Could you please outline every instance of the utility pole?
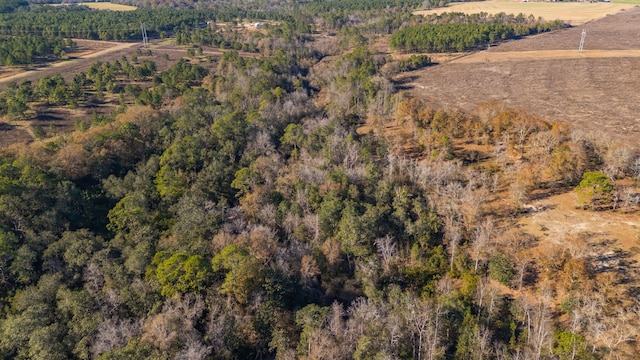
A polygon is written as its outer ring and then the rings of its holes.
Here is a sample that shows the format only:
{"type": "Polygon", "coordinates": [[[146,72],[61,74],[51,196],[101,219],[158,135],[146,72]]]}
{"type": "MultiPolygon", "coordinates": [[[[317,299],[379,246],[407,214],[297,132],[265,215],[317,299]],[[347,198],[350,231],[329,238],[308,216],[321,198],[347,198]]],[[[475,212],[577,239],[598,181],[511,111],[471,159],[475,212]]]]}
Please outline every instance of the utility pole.
{"type": "Polygon", "coordinates": [[[148,48],[148,39],[146,29],[146,27],[144,23],[142,23],[141,26],[142,31],[143,45],[146,48],[148,48]]]}
{"type": "Polygon", "coordinates": [[[583,29],[582,33],[581,34],[581,39],[579,47],[579,52],[583,52],[584,45],[586,34],[586,29],[583,29]]]}

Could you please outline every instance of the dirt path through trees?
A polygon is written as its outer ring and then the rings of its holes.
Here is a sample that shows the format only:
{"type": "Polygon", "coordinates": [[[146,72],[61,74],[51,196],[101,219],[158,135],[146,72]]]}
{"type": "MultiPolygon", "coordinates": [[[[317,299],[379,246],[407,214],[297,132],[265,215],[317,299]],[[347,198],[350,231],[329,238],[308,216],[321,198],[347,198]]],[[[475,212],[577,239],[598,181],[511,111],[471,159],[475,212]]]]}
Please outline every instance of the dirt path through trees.
{"type": "Polygon", "coordinates": [[[9,76],[0,79],[0,89],[10,82],[19,82],[23,80],[34,80],[46,76],[53,75],[57,73],[68,74],[74,74],[78,72],[81,67],[88,67],[90,63],[97,59],[102,59],[108,55],[116,55],[117,57],[129,53],[128,49],[140,44],[134,43],[101,42],[113,45],[108,48],[87,54],[80,57],[60,62],[54,63],[46,67],[25,71],[9,76]]]}

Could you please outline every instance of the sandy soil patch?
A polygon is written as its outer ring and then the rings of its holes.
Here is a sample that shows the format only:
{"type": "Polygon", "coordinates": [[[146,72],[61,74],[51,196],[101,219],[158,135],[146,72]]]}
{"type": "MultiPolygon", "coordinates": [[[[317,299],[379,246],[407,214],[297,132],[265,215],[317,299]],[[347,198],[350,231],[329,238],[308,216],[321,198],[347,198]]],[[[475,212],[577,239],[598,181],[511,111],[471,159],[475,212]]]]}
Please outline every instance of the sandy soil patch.
{"type": "Polygon", "coordinates": [[[15,75],[16,74],[20,72],[17,70],[0,70],[0,79],[2,79],[11,76],[15,75]]]}
{"type": "Polygon", "coordinates": [[[579,205],[576,193],[570,192],[564,194],[556,195],[540,201],[536,202],[534,208],[540,210],[532,215],[520,220],[521,229],[547,242],[562,244],[562,240],[568,236],[588,233],[592,239],[615,241],[615,244],[628,250],[634,247],[640,247],[639,237],[640,233],[640,218],[637,213],[626,214],[621,212],[583,210],[579,205]]]}
{"type": "Polygon", "coordinates": [[[548,255],[557,252],[567,252],[573,256],[588,258],[596,273],[611,271],[618,272],[624,287],[637,288],[640,278],[640,221],[637,213],[630,213],[626,214],[618,211],[596,211],[583,210],[577,206],[577,196],[572,192],[563,194],[552,196],[536,203],[532,214],[521,219],[517,225],[523,231],[532,235],[539,240],[536,246],[530,252],[533,259],[544,261],[548,255]]]}
{"type": "Polygon", "coordinates": [[[579,2],[516,2],[509,0],[489,0],[480,2],[450,3],[448,7],[429,10],[416,11],[415,14],[440,14],[446,12],[453,12],[476,13],[485,12],[491,14],[495,14],[503,12],[507,14],[517,14],[522,13],[526,15],[531,14],[549,21],[558,19],[563,20],[573,25],[578,25],[611,14],[619,13],[621,10],[633,8],[635,4],[621,4],[598,2],[599,3],[579,2]]]}

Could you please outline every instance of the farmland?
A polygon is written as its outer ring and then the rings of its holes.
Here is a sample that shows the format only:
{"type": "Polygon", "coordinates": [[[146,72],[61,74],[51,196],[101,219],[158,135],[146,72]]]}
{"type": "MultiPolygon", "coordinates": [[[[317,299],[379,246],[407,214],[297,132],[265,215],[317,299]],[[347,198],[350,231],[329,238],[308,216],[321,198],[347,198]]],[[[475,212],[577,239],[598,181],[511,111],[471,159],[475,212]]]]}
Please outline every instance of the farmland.
{"type": "Polygon", "coordinates": [[[472,112],[478,103],[489,100],[502,102],[511,107],[522,108],[543,118],[554,121],[565,121],[584,132],[604,132],[629,140],[635,139],[640,133],[640,124],[637,119],[640,108],[636,95],[640,89],[640,85],[635,79],[640,78],[640,52],[635,41],[637,37],[635,25],[640,17],[640,8],[634,8],[615,15],[602,18],[585,25],[587,32],[584,53],[577,50],[582,28],[573,28],[506,43],[425,69],[400,76],[397,80],[410,90],[411,94],[436,107],[457,108],[472,112]]]}
{"type": "MultiPolygon", "coordinates": [[[[132,11],[137,9],[137,7],[129,5],[119,4],[108,2],[83,2],[72,5],[80,5],[85,6],[91,9],[99,10],[122,11],[132,11]]],[[[54,4],[53,6],[70,6],[68,5],[54,4]]]]}
{"type": "Polygon", "coordinates": [[[438,14],[451,11],[469,13],[476,13],[485,12],[491,14],[495,14],[503,12],[509,14],[517,14],[522,13],[526,15],[532,14],[536,17],[541,17],[545,20],[549,21],[558,19],[563,20],[573,25],[577,25],[609,15],[614,14],[622,10],[633,8],[636,5],[631,3],[609,3],[599,2],[595,3],[587,2],[515,2],[511,0],[490,0],[479,2],[473,2],[451,3],[446,8],[438,8],[430,10],[422,10],[414,12],[417,14],[438,14]]]}
{"type": "Polygon", "coordinates": [[[83,3],[79,3],[79,5],[83,5],[88,7],[92,9],[100,10],[123,11],[132,11],[137,9],[137,7],[133,6],[108,2],[85,2],[83,3]]]}
{"type": "MultiPolygon", "coordinates": [[[[40,78],[60,73],[66,80],[70,80],[78,72],[85,71],[94,61],[109,61],[147,51],[143,48],[141,43],[128,43],[77,39],[78,47],[77,52],[69,54],[69,59],[50,64],[24,68],[14,68],[0,67],[0,91],[10,82],[20,82],[25,80],[36,81],[40,78]]],[[[186,55],[187,48],[174,46],[172,41],[165,41],[164,43],[152,44],[150,49],[154,55],[153,60],[158,64],[158,69],[163,70],[169,67],[172,62],[163,59],[164,55],[174,58],[186,55]]],[[[203,47],[203,55],[212,56],[220,56],[225,52],[217,48],[203,47]]],[[[243,56],[255,56],[255,54],[243,54],[243,56]]]]}

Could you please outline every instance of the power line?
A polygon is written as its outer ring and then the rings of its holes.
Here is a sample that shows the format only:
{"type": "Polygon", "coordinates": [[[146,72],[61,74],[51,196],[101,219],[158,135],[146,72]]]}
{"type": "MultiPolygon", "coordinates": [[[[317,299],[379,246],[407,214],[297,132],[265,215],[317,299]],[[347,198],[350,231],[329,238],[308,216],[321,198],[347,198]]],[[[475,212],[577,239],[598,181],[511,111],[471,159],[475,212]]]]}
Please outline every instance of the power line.
{"type": "Polygon", "coordinates": [[[586,34],[586,29],[583,29],[582,33],[581,34],[581,39],[579,47],[579,52],[583,52],[584,45],[586,34]]]}
{"type": "Polygon", "coordinates": [[[143,41],[143,44],[145,48],[148,48],[148,41],[147,34],[146,30],[145,23],[142,23],[141,25],[143,41]]]}

